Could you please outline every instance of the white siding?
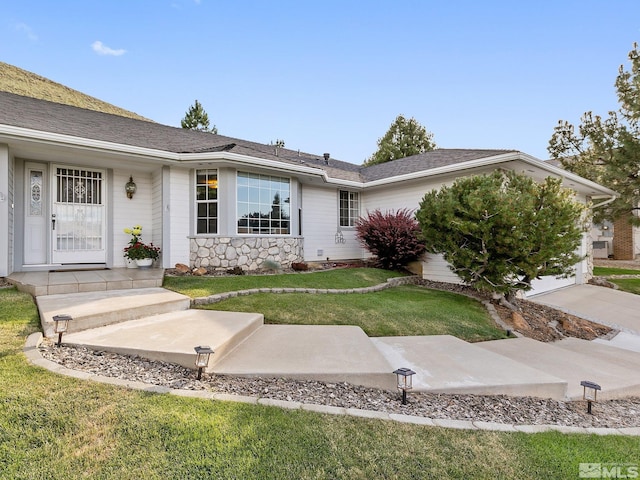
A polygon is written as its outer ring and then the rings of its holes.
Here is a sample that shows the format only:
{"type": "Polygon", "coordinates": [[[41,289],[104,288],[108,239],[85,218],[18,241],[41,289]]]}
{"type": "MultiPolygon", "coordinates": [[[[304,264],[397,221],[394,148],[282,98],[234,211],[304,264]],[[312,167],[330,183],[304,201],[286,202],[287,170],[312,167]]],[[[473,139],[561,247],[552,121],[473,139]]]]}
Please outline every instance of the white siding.
{"type": "Polygon", "coordinates": [[[354,229],[341,228],[345,243],[336,243],[336,234],[338,230],[338,189],[322,188],[306,185],[302,185],[302,232],[304,239],[304,251],[305,261],[324,261],[328,258],[331,260],[358,259],[363,257],[364,251],[355,237],[354,229]]]}
{"type": "Polygon", "coordinates": [[[177,263],[181,263],[189,265],[190,258],[189,247],[190,249],[189,234],[190,236],[191,212],[190,203],[194,198],[191,191],[190,170],[176,167],[170,168],[169,187],[169,195],[170,207],[168,212],[170,233],[169,244],[169,252],[163,252],[163,255],[168,255],[163,264],[173,266],[177,263]]]}
{"type": "Polygon", "coordinates": [[[423,278],[429,280],[433,281],[457,284],[461,284],[463,283],[459,276],[452,271],[449,265],[440,254],[425,254],[423,264],[423,278]]]}
{"type": "Polygon", "coordinates": [[[150,238],[154,245],[163,248],[163,210],[162,179],[163,181],[162,169],[159,169],[153,172],[151,179],[152,196],[151,213],[152,228],[150,232],[152,234],[150,238]]]}
{"type": "Polygon", "coordinates": [[[152,218],[152,177],[150,173],[140,173],[132,174],[128,170],[114,169],[113,179],[114,183],[113,198],[111,203],[113,210],[113,267],[121,267],[125,266],[123,254],[123,249],[128,244],[131,237],[124,232],[124,228],[130,228],[135,225],[143,226],[142,239],[145,243],[156,242],[154,235],[154,224],[152,218]],[[127,198],[124,187],[131,175],[138,189],[132,199],[127,198]]]}
{"type": "Polygon", "coordinates": [[[11,253],[12,247],[11,240],[13,236],[13,215],[11,206],[13,201],[12,179],[13,175],[12,163],[9,154],[9,150],[7,145],[0,145],[0,232],[5,232],[0,237],[0,277],[6,276],[12,272],[12,257],[11,253]]]}

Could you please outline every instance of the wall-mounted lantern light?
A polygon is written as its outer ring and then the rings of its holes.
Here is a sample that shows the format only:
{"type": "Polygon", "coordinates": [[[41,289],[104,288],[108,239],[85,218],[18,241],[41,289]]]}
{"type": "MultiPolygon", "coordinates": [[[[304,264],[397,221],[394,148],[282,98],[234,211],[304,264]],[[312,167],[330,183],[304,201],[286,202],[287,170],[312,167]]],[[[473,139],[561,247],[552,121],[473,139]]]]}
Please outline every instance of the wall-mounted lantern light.
{"type": "Polygon", "coordinates": [[[587,413],[592,415],[592,402],[597,401],[597,391],[601,390],[601,386],[593,382],[587,381],[581,381],[580,385],[583,386],[583,400],[587,400],[587,413]]]}
{"type": "Polygon", "coordinates": [[[74,319],[69,315],[63,314],[53,316],[54,326],[54,333],[58,333],[58,339],[57,346],[61,346],[62,334],[68,331],[69,321],[74,319]]]}
{"type": "Polygon", "coordinates": [[[407,390],[412,390],[412,376],[417,373],[408,368],[400,368],[392,372],[397,375],[397,388],[402,391],[402,404],[405,405],[407,404],[407,390]]]}
{"type": "Polygon", "coordinates": [[[129,199],[132,199],[133,195],[136,193],[137,187],[132,178],[132,176],[131,175],[129,181],[125,184],[125,188],[126,194],[129,199]]]}
{"type": "Polygon", "coordinates": [[[196,357],[195,364],[198,369],[198,374],[197,379],[200,380],[201,378],[203,369],[207,367],[209,362],[210,356],[214,351],[208,346],[195,346],[194,349],[196,353],[196,357]]]}

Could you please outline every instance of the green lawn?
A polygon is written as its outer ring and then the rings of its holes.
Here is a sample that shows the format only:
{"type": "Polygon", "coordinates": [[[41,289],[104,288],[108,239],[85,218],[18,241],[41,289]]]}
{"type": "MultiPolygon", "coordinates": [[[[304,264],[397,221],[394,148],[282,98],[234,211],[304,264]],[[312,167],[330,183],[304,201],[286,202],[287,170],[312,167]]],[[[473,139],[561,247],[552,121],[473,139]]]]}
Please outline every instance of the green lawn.
{"type": "Polygon", "coordinates": [[[366,287],[384,283],[389,278],[402,276],[401,273],[381,269],[367,268],[348,268],[306,273],[304,272],[289,274],[206,277],[187,276],[177,277],[165,277],[163,287],[177,291],[193,298],[207,296],[218,293],[258,288],[308,288],[331,289],[342,289],[366,287]]]}
{"type": "Polygon", "coordinates": [[[431,290],[415,286],[401,286],[373,293],[363,294],[258,294],[230,299],[205,307],[214,310],[257,312],[264,314],[266,323],[278,324],[331,325],[355,325],[361,327],[368,336],[401,336],[450,334],[469,341],[480,341],[505,337],[505,332],[497,327],[480,302],[457,294],[431,290]]]}
{"type": "Polygon", "coordinates": [[[628,269],[608,267],[599,267],[595,266],[593,272],[595,276],[600,276],[623,275],[640,275],[640,269],[628,269]]]}
{"type": "Polygon", "coordinates": [[[370,479],[374,478],[403,479],[427,478],[500,479],[578,478],[578,462],[637,462],[638,438],[585,435],[537,434],[462,431],[400,424],[393,422],[324,415],[230,402],[217,402],[146,393],[64,377],[29,365],[21,351],[26,335],[38,329],[37,311],[30,296],[4,288],[0,292],[0,479],[163,479],[370,479]]]}

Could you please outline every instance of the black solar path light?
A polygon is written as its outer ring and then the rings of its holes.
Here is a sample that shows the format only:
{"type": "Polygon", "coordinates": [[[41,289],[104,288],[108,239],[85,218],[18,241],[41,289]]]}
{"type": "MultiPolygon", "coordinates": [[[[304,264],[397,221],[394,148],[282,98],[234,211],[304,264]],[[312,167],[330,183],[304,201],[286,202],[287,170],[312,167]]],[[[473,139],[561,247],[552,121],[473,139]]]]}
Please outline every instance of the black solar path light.
{"type": "Polygon", "coordinates": [[[397,388],[402,391],[402,404],[405,405],[407,404],[407,390],[412,390],[412,376],[417,373],[408,368],[400,368],[392,372],[397,375],[397,388]]]}
{"type": "Polygon", "coordinates": [[[601,390],[601,386],[593,382],[589,381],[581,381],[580,385],[583,386],[583,400],[587,400],[587,413],[592,415],[592,402],[597,401],[597,391],[601,390]]]}
{"type": "Polygon", "coordinates": [[[73,320],[72,316],[65,314],[61,314],[53,316],[54,326],[54,333],[58,333],[58,339],[57,346],[61,346],[62,337],[63,333],[67,332],[69,324],[69,321],[73,320]]]}
{"type": "Polygon", "coordinates": [[[198,370],[197,380],[201,380],[202,373],[203,369],[207,367],[209,362],[210,356],[214,351],[208,346],[195,346],[194,349],[196,353],[196,357],[195,364],[198,370]]]}

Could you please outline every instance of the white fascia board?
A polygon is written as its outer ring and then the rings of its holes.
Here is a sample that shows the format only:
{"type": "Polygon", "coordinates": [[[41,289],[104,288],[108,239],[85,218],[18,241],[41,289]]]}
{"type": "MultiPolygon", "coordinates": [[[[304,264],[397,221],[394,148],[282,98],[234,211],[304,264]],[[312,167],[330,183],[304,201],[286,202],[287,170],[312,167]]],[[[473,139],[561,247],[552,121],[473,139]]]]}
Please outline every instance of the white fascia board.
{"type": "Polygon", "coordinates": [[[261,166],[323,177],[327,181],[326,173],[322,169],[270,160],[227,152],[189,153],[177,153],[154,149],[85,138],[4,125],[0,125],[0,136],[5,136],[19,140],[45,144],[54,144],[68,147],[81,148],[119,154],[133,155],[164,160],[166,162],[180,164],[202,162],[231,161],[252,166],[261,166]]]}
{"type": "Polygon", "coordinates": [[[179,161],[178,154],[165,151],[110,142],[54,133],[4,125],[0,125],[0,135],[5,135],[16,139],[29,141],[46,144],[55,144],[63,146],[88,149],[109,152],[147,157],[158,158],[171,161],[179,161]]]}
{"type": "Polygon", "coordinates": [[[538,159],[527,154],[521,153],[521,160],[537,167],[545,170],[553,174],[583,185],[593,190],[601,191],[601,196],[606,197],[617,197],[618,193],[606,187],[571,172],[538,159]]]}

